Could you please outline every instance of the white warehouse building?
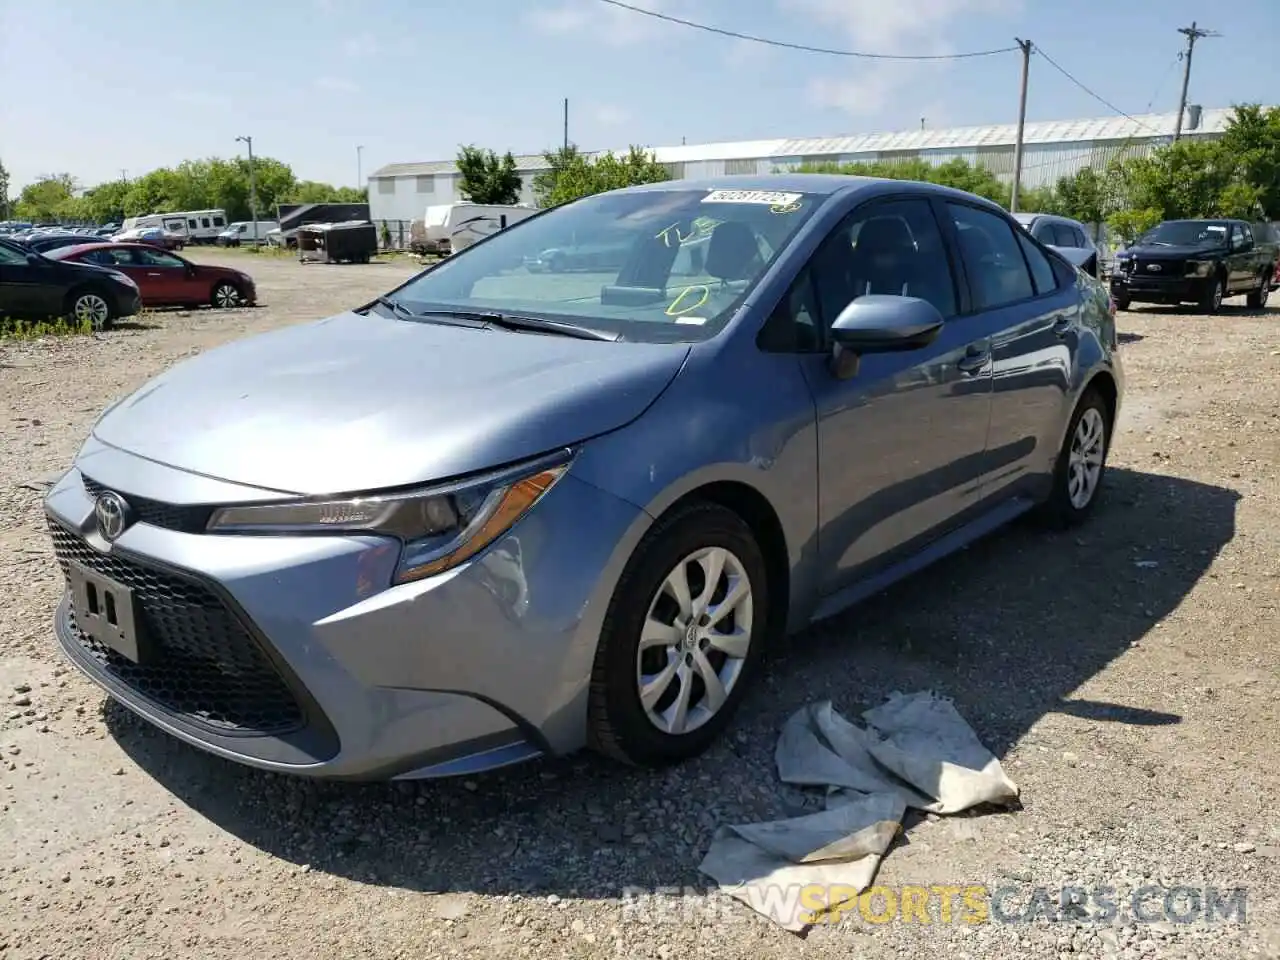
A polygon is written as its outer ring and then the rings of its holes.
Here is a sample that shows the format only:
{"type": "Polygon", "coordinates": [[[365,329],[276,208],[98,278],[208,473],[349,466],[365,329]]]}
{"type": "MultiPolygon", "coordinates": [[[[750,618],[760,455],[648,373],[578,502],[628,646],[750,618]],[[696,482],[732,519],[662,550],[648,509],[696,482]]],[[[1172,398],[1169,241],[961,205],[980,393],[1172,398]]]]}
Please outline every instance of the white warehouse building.
{"type": "MultiPolygon", "coordinates": [[[[1007,182],[1012,180],[1017,125],[1009,124],[816,138],[796,138],[699,144],[649,148],[677,179],[774,172],[813,162],[898,162],[920,159],[937,166],[957,158],[985,167],[1007,182]]],[[[1171,142],[1178,113],[1026,123],[1024,131],[1023,188],[1033,188],[1050,184],[1087,166],[1102,169],[1118,154],[1138,155],[1171,142]]],[[[423,219],[426,206],[460,201],[457,190],[458,170],[451,159],[431,162],[390,164],[375,171],[368,180],[371,217],[376,221],[410,221],[423,219]]],[[[1183,126],[1184,138],[1213,138],[1223,134],[1233,110],[1189,108],[1183,126]]],[[[533,203],[532,180],[546,165],[542,154],[515,157],[523,182],[522,202],[533,203]]]]}

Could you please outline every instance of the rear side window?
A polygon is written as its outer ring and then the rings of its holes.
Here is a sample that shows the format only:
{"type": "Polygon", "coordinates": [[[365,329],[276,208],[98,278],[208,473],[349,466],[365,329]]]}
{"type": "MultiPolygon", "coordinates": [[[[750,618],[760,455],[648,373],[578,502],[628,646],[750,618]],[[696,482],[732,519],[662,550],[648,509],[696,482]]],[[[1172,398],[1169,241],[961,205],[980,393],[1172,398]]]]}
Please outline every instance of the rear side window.
{"type": "Polygon", "coordinates": [[[1001,216],[964,204],[948,202],[945,206],[955,225],[962,257],[968,277],[976,311],[993,309],[1033,297],[1036,291],[1019,239],[1012,225],[1001,216]]]}
{"type": "Polygon", "coordinates": [[[1057,279],[1052,264],[1046,255],[1028,238],[1022,234],[1018,234],[1018,240],[1031,272],[1036,292],[1039,295],[1047,293],[1057,288],[1057,279]]]}
{"type": "Polygon", "coordinates": [[[1054,237],[1053,243],[1058,246],[1069,247],[1076,247],[1080,246],[1077,240],[1074,230],[1069,225],[1063,224],[1055,224],[1053,229],[1054,237]]]}

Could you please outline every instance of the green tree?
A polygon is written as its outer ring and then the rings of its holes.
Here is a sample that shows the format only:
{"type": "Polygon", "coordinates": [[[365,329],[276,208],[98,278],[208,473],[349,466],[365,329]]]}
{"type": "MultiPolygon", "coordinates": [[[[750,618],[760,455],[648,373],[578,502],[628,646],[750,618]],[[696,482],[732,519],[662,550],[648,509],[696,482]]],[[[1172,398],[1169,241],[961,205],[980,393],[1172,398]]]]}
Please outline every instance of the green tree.
{"type": "Polygon", "coordinates": [[[0,161],[0,220],[9,218],[10,205],[9,198],[10,177],[8,171],[0,161]]]}
{"type": "Polygon", "coordinates": [[[1236,105],[1224,134],[1218,142],[1223,152],[1237,162],[1240,183],[1229,188],[1232,194],[1224,198],[1224,206],[1238,206],[1247,196],[1246,191],[1251,188],[1263,218],[1271,221],[1280,220],[1280,107],[1264,108],[1257,104],[1236,105]]]}
{"type": "Polygon", "coordinates": [[[1054,188],[1052,208],[1046,211],[1069,217],[1087,225],[1095,227],[1105,222],[1113,206],[1107,179],[1091,167],[1084,167],[1072,175],[1060,178],[1054,188]]]}
{"type": "MultiPolygon", "coordinates": [[[[558,205],[583,197],[630,186],[668,181],[672,177],[666,167],[656,161],[655,155],[633,144],[623,156],[605,153],[593,158],[579,152],[573,146],[571,155],[562,150],[557,158],[559,163],[546,172],[539,201],[544,206],[558,205]]],[[[545,155],[551,163],[551,155],[545,155]]]]}
{"type": "Polygon", "coordinates": [[[824,162],[801,165],[797,171],[808,173],[835,173],[847,175],[928,182],[951,187],[972,193],[1008,207],[1011,199],[1011,188],[985,167],[970,164],[962,158],[956,158],[939,165],[933,165],[922,159],[850,163],[824,162]]]}
{"type": "Polygon", "coordinates": [[[70,218],[76,214],[78,185],[74,177],[68,172],[41,177],[21,191],[14,206],[15,214],[22,219],[37,221],[70,218]]]}
{"type": "Polygon", "coordinates": [[[343,186],[339,187],[318,181],[297,181],[284,202],[297,203],[352,203],[367,202],[367,191],[357,188],[343,186]]]}
{"type": "Polygon", "coordinates": [[[85,219],[98,223],[121,222],[126,215],[126,202],[131,186],[126,180],[106,182],[88,190],[82,198],[84,207],[85,219]]]}
{"type": "Polygon", "coordinates": [[[509,152],[499,158],[493,150],[484,150],[471,145],[461,146],[456,161],[460,176],[458,188],[461,197],[478,204],[511,205],[518,203],[522,187],[522,179],[518,173],[513,155],[509,152]]]}
{"type": "MultiPolygon", "coordinates": [[[[1157,150],[1147,156],[1132,158],[1118,165],[1118,202],[1115,207],[1120,210],[1157,210],[1162,219],[1212,217],[1224,215],[1223,201],[1231,187],[1240,182],[1240,165],[1237,158],[1229,154],[1218,141],[1199,141],[1183,140],[1157,150]]],[[[1229,195],[1238,198],[1238,190],[1229,195]]]]}
{"type": "Polygon", "coordinates": [[[534,175],[532,186],[534,198],[539,206],[546,207],[555,205],[554,197],[560,178],[582,161],[583,157],[576,144],[569,144],[552,151],[543,152],[543,158],[547,167],[534,175]]]}

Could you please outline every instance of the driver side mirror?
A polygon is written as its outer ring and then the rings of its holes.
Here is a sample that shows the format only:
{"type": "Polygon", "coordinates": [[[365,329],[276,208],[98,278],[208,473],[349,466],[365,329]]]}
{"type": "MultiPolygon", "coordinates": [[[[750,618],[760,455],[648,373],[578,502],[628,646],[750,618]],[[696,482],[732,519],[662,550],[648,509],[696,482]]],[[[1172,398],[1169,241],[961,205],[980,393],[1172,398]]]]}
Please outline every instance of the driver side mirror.
{"type": "Polygon", "coordinates": [[[833,342],[832,373],[840,379],[847,379],[856,375],[861,354],[903,352],[923,348],[933,342],[944,325],[944,319],[932,304],[920,298],[892,295],[865,295],[854,300],[840,313],[832,325],[830,333],[833,342]]]}
{"type": "Polygon", "coordinates": [[[26,255],[26,259],[29,264],[34,266],[42,264],[42,258],[38,253],[32,252],[28,252],[26,255]]]}

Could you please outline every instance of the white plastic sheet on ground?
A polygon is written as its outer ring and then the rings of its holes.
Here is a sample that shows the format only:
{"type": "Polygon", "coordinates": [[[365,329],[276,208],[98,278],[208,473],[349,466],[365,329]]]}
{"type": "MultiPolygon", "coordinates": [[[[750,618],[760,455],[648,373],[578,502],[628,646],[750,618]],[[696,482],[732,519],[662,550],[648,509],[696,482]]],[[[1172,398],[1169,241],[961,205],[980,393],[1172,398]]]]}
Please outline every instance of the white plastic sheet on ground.
{"type": "Polygon", "coordinates": [[[783,782],[827,789],[826,811],[768,823],[724,826],[719,829],[699,869],[717,882],[722,890],[791,931],[800,931],[818,920],[820,915],[868,888],[909,807],[938,814],[953,814],[984,803],[1005,803],[1018,796],[1018,789],[950,701],[924,691],[910,695],[892,694],[886,703],[861,714],[866,726],[855,725],[836,712],[830,702],[811,704],[796,712],[784,725],[774,756],[783,782]]]}

